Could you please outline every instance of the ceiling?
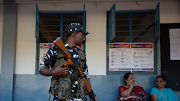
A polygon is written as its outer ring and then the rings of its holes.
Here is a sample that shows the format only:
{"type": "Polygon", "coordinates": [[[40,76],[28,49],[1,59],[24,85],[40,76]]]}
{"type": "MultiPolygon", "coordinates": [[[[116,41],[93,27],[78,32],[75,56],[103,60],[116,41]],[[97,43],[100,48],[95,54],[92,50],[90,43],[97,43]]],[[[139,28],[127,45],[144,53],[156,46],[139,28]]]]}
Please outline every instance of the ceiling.
{"type": "Polygon", "coordinates": [[[82,3],[80,2],[85,3],[95,3],[110,2],[137,2],[152,1],[180,1],[178,0],[0,0],[0,3],[3,3],[3,1],[9,2],[13,2],[16,1],[16,3],[48,3],[59,2],[63,3],[61,2],[68,3],[82,3]]]}

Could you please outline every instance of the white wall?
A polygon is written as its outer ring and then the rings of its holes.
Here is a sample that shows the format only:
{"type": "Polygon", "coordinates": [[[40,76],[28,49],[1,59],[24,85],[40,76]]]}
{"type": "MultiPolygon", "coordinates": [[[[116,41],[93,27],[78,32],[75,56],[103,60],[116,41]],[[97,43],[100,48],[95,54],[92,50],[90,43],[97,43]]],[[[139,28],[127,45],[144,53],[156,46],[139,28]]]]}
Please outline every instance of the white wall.
{"type": "Polygon", "coordinates": [[[180,1],[176,1],[178,2],[162,2],[160,5],[160,23],[180,23],[180,1]]]}
{"type": "Polygon", "coordinates": [[[107,17],[107,13],[105,8],[104,10],[105,5],[101,6],[95,6],[95,4],[93,3],[89,4],[86,4],[86,29],[91,32],[90,33],[87,37],[86,42],[86,49],[88,64],[89,73],[92,75],[105,75],[106,73],[106,29],[107,21],[106,23],[107,17]]]}
{"type": "Polygon", "coordinates": [[[17,42],[16,53],[16,57],[15,74],[35,74],[35,70],[36,52],[36,48],[35,31],[35,27],[36,9],[36,5],[34,4],[18,4],[18,11],[17,28],[17,42]]]}
{"type": "MultiPolygon", "coordinates": [[[[2,4],[0,4],[0,57],[1,57],[2,51],[2,39],[3,35],[2,37],[3,29],[3,15],[4,5],[2,4]]],[[[1,73],[1,58],[0,59],[0,75],[1,73]]]]}
{"type": "MultiPolygon", "coordinates": [[[[97,7],[95,3],[86,3],[86,28],[90,33],[86,38],[86,52],[88,64],[89,71],[91,75],[106,75],[106,28],[107,24],[106,20],[107,20],[106,16],[107,12],[112,6],[114,3],[109,2],[107,3],[102,3],[98,6],[97,7]]],[[[35,62],[36,48],[35,37],[34,39],[35,33],[35,4],[19,4],[18,9],[18,26],[17,41],[16,70],[16,74],[34,74],[35,72],[35,62]]],[[[175,1],[171,2],[160,2],[160,18],[161,23],[180,23],[180,4],[179,6],[180,1],[175,1]],[[167,6],[168,4],[168,8],[166,8],[167,6]]],[[[59,3],[59,6],[55,6],[54,3],[47,3],[45,4],[38,4],[39,10],[42,11],[76,11],[83,10],[83,3],[59,3]]],[[[155,9],[157,5],[157,2],[141,2],[140,5],[137,5],[137,2],[117,2],[116,5],[116,10],[140,10],[155,9]]]]}

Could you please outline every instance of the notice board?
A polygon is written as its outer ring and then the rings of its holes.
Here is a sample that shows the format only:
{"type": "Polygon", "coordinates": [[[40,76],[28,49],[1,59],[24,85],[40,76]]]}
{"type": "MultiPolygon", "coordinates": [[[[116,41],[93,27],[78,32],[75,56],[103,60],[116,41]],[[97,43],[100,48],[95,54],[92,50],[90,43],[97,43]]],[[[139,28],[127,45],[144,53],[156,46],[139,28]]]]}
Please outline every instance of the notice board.
{"type": "Polygon", "coordinates": [[[166,87],[169,87],[176,91],[180,91],[180,60],[170,60],[170,42],[169,33],[169,29],[178,28],[180,28],[180,24],[178,23],[176,24],[161,24],[160,27],[160,34],[161,32],[160,40],[161,62],[161,74],[165,76],[167,82],[166,87]]]}

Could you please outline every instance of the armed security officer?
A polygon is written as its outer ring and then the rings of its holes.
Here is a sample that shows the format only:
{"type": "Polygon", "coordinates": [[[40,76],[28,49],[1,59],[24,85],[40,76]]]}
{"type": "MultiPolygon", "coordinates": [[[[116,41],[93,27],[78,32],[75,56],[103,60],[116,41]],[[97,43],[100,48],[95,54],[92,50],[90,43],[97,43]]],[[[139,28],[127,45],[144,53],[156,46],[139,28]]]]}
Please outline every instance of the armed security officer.
{"type": "MultiPolygon", "coordinates": [[[[62,68],[63,64],[61,64],[56,67],[54,67],[55,64],[58,59],[57,58],[57,54],[58,50],[57,46],[53,45],[48,51],[44,59],[40,64],[39,71],[39,73],[45,76],[53,76],[52,78],[53,80],[53,77],[60,77],[67,76],[68,74],[72,75],[75,71],[74,72],[73,68],[65,67],[62,68]]],[[[66,37],[66,41],[64,45],[67,48],[71,55],[76,61],[79,65],[81,64],[80,61],[81,61],[79,57],[79,51],[83,51],[75,46],[77,46],[81,45],[85,40],[84,35],[86,35],[90,33],[84,30],[82,25],[79,24],[81,23],[71,23],[70,25],[66,27],[65,32],[66,37]]],[[[71,81],[70,97],[70,101],[88,101],[86,97],[79,96],[79,95],[83,95],[81,94],[85,92],[81,92],[82,90],[77,89],[82,87],[80,87],[81,84],[79,80],[75,81],[71,81]]],[[[88,71],[88,69],[86,63],[86,57],[84,61],[83,63],[84,63],[82,67],[82,71],[83,73],[86,77],[89,84],[90,84],[90,77],[88,71]]],[[[59,94],[54,94],[53,93],[54,97],[53,101],[66,101],[63,99],[61,99],[62,94],[61,94],[57,93],[59,94]]],[[[96,101],[98,101],[99,100],[95,98],[96,101]]],[[[90,97],[91,101],[93,100],[90,97]]],[[[50,91],[52,91],[51,88],[50,91]]],[[[56,81],[58,80],[57,78],[56,81]]],[[[52,81],[51,84],[52,86],[52,81]]],[[[85,54],[85,52],[83,53],[85,54]]],[[[85,57],[85,55],[83,56],[85,57]]],[[[59,87],[58,85],[57,87],[59,87]]],[[[54,88],[56,88],[55,86],[54,88]]],[[[52,95],[52,92],[51,93],[52,95]]]]}

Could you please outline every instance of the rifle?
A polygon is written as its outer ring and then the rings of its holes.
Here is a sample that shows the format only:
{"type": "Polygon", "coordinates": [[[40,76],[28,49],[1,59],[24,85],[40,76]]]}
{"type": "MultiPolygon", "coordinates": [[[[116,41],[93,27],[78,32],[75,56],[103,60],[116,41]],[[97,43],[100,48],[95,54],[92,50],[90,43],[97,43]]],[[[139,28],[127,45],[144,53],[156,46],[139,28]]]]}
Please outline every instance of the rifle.
{"type": "Polygon", "coordinates": [[[73,81],[78,80],[76,79],[80,76],[83,78],[85,87],[87,92],[88,92],[89,97],[93,99],[93,101],[95,101],[95,95],[92,90],[90,85],[89,84],[87,80],[83,74],[80,68],[79,67],[79,66],[72,57],[68,50],[67,49],[64,45],[61,39],[59,38],[61,37],[57,38],[54,42],[54,43],[65,55],[67,59],[67,61],[63,62],[63,66],[73,65],[71,66],[73,66],[75,71],[72,75],[72,79],[73,81]]]}

